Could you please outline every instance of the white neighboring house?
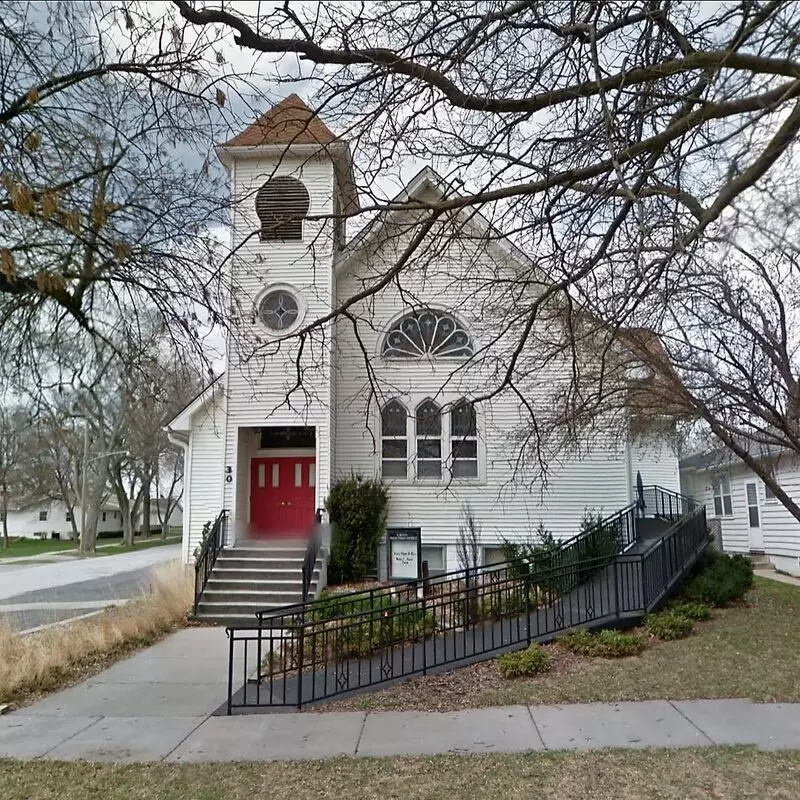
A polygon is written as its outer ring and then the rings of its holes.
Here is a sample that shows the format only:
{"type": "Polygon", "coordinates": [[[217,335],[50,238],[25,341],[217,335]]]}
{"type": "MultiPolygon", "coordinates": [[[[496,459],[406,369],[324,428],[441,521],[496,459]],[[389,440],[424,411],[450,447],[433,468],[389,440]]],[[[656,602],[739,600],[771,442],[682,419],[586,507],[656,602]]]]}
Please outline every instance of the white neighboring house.
{"type": "MultiPolygon", "coordinates": [[[[156,534],[161,530],[162,524],[162,520],[166,511],[167,503],[166,498],[152,498],[150,504],[150,529],[152,534],[156,534]]],[[[181,503],[174,504],[174,500],[167,520],[168,528],[182,528],[183,520],[183,511],[181,503]]],[[[136,530],[141,530],[141,525],[143,517],[141,510],[137,518],[136,530]]]]}
{"type": "MultiPolygon", "coordinates": [[[[229,174],[232,200],[231,232],[234,334],[227,338],[227,370],[167,426],[171,439],[185,450],[183,550],[187,562],[200,541],[203,525],[229,510],[228,546],[250,537],[279,538],[308,527],[334,481],[353,472],[385,478],[390,492],[388,527],[420,527],[424,554],[432,572],[458,568],[456,547],[462,507],[468,501],[483,528],[484,559],[494,559],[502,539],[530,538],[540,521],[561,539],[574,535],[587,508],[610,514],[632,502],[637,471],[645,484],[679,490],[678,456],[663,437],[645,432],[634,437],[628,424],[587,437],[577,454],[557,454],[546,493],[530,487],[530,477],[518,469],[516,437],[524,419],[518,398],[506,394],[476,406],[470,400],[486,387],[480,364],[461,371],[454,369],[491,337],[492,323],[474,287],[456,280],[464,263],[480,259],[487,275],[509,276],[530,269],[530,262],[502,239],[463,229],[462,225],[489,225],[475,214],[453,226],[452,238],[438,248],[439,273],[425,269],[405,275],[405,294],[391,284],[369,301],[352,305],[349,311],[363,321],[358,341],[351,325],[339,319],[324,340],[310,338],[303,353],[305,389],[284,402],[296,376],[297,340],[276,341],[326,313],[384,272],[414,233],[413,225],[398,234],[389,214],[346,243],[344,224],[319,217],[357,210],[349,146],[331,133],[296,96],[291,96],[217,151],[229,174]],[[374,378],[387,390],[379,397],[371,393],[363,352],[369,353],[374,378]],[[287,208],[303,220],[280,221],[287,208]],[[251,359],[254,342],[266,343],[251,359]]],[[[443,181],[431,169],[423,169],[406,187],[400,199],[441,199],[443,181]]],[[[561,375],[536,375],[542,395],[561,375]]]]}
{"type": "MultiPolygon", "coordinates": [[[[800,576],[800,524],[774,495],[758,476],[727,449],[721,448],[683,458],[680,463],[681,492],[705,504],[709,519],[716,518],[720,522],[723,549],[727,552],[765,554],[776,568],[787,573],[800,576]]],[[[800,502],[800,460],[794,455],[785,453],[780,455],[765,456],[778,483],[795,502],[800,502]]]]}
{"type": "MultiPolygon", "coordinates": [[[[66,504],[62,500],[52,499],[32,499],[10,504],[7,519],[9,536],[31,538],[69,538],[72,532],[71,516],[66,504]]],[[[111,500],[103,505],[98,522],[98,533],[103,532],[120,531],[122,526],[121,516],[118,506],[111,500]]],[[[79,529],[81,516],[80,507],[76,506],[74,511],[79,529]]]]}

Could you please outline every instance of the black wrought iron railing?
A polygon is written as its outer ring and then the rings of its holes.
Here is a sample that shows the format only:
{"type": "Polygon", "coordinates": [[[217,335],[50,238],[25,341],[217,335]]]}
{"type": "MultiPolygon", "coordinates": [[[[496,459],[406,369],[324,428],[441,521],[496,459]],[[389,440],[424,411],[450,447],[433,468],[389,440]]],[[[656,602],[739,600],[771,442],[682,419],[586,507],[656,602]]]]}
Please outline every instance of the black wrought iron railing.
{"type": "MultiPolygon", "coordinates": [[[[451,572],[431,582],[428,593],[416,582],[321,598],[316,601],[258,614],[251,628],[229,628],[228,714],[253,706],[301,706],[414,675],[472,662],[537,641],[547,641],[576,626],[597,627],[631,624],[662,603],[707,545],[705,509],[701,506],[688,515],[678,516],[662,537],[643,550],[622,547],[609,556],[606,550],[587,555],[591,531],[566,543],[565,554],[554,553],[549,563],[534,563],[522,571],[518,562],[451,572]]],[[[630,508],[603,521],[618,547],[627,541],[630,508]]]]}
{"type": "Polygon", "coordinates": [[[635,488],[635,498],[634,504],[639,517],[650,517],[670,521],[675,521],[681,517],[691,513],[699,506],[696,500],[658,486],[646,486],[639,490],[635,488]]]}
{"type": "Polygon", "coordinates": [[[212,525],[196,556],[195,564],[194,611],[196,615],[201,596],[219,554],[224,546],[227,534],[228,514],[227,510],[222,510],[212,525]]]}
{"type": "Polygon", "coordinates": [[[320,525],[322,520],[321,509],[317,509],[315,513],[315,522],[309,539],[307,545],[302,568],[302,596],[305,603],[308,599],[309,591],[321,547],[321,536],[320,525]]]}

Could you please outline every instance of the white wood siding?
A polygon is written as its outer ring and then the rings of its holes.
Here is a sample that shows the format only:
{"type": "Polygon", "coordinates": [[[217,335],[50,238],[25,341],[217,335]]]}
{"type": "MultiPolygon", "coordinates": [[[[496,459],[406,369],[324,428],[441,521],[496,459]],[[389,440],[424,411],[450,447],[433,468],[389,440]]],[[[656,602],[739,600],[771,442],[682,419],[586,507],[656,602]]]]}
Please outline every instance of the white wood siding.
{"type": "Polygon", "coordinates": [[[632,469],[632,475],[634,483],[638,470],[641,474],[644,485],[656,485],[675,492],[680,492],[680,481],[679,460],[672,444],[663,436],[654,433],[637,435],[631,443],[632,469]]]}
{"type": "Polygon", "coordinates": [[[305,425],[317,428],[317,504],[326,497],[330,480],[331,415],[330,363],[331,359],[330,326],[307,337],[298,363],[298,341],[276,341],[256,319],[256,303],[269,286],[288,285],[302,300],[305,325],[331,311],[333,242],[331,222],[305,221],[303,241],[261,242],[255,232],[260,228],[254,205],[256,191],[273,175],[290,175],[302,181],[310,196],[309,216],[333,212],[334,173],[331,163],[325,157],[304,159],[283,157],[279,162],[265,159],[238,159],[232,172],[233,232],[232,290],[235,324],[228,343],[227,388],[228,413],[224,463],[233,469],[233,482],[224,484],[224,505],[232,510],[234,530],[248,521],[240,519],[244,508],[242,484],[249,483],[249,461],[239,456],[240,428],[263,426],[305,425]],[[303,386],[296,387],[299,371],[303,386]]]}
{"type": "MultiPolygon", "coordinates": [[[[728,472],[730,479],[733,515],[720,517],[725,551],[747,553],[750,549],[749,524],[745,484],[754,481],[757,485],[764,549],[767,555],[792,559],[800,559],[800,524],[784,506],[776,500],[767,501],[763,481],[742,464],[734,464],[726,469],[685,471],[682,479],[686,484],[693,480],[697,499],[705,503],[709,518],[714,517],[713,488],[713,474],[728,472]]],[[[795,459],[784,459],[776,466],[776,476],[780,484],[795,502],[800,502],[800,466],[795,459]]]]}
{"type": "Polygon", "coordinates": [[[191,562],[194,551],[201,541],[203,527],[206,522],[215,520],[223,508],[223,431],[225,408],[224,400],[219,395],[195,413],[190,437],[189,456],[190,483],[187,487],[184,512],[188,516],[183,530],[188,531],[188,541],[184,543],[186,559],[191,562]]]}
{"type": "MultiPolygon", "coordinates": [[[[627,451],[624,432],[607,425],[586,437],[579,452],[570,452],[554,443],[545,454],[549,469],[546,486],[529,460],[520,462],[522,435],[528,427],[517,396],[508,390],[478,407],[479,473],[478,481],[388,481],[390,493],[389,526],[420,526],[425,544],[454,544],[459,535],[460,515],[465,502],[470,504],[483,528],[483,544],[492,545],[504,539],[531,539],[540,521],[561,539],[578,533],[581,518],[587,510],[610,514],[629,503],[627,451]]],[[[416,404],[429,396],[445,407],[463,396],[477,396],[490,386],[504,366],[494,358],[507,351],[507,343],[490,344],[497,333],[492,314],[492,275],[505,276],[512,267],[497,249],[487,250],[474,240],[453,240],[429,262],[404,272],[403,289],[417,304],[452,310],[472,333],[476,348],[490,347],[488,355],[469,365],[445,360],[383,360],[379,348],[388,325],[408,308],[394,285],[350,310],[360,318],[360,342],[372,357],[376,395],[372,395],[362,352],[350,322],[342,320],[337,324],[337,388],[336,476],[343,477],[352,469],[366,475],[379,474],[380,406],[394,396],[404,401],[411,415],[416,404]]],[[[380,248],[369,247],[369,262],[350,266],[338,277],[337,293],[340,301],[353,295],[385,270],[405,244],[406,237],[398,236],[380,248]]],[[[539,371],[526,381],[526,397],[544,419],[553,409],[548,395],[565,379],[564,365],[554,361],[549,369],[539,371]]],[[[454,547],[449,547],[448,568],[454,568],[454,547]]]]}

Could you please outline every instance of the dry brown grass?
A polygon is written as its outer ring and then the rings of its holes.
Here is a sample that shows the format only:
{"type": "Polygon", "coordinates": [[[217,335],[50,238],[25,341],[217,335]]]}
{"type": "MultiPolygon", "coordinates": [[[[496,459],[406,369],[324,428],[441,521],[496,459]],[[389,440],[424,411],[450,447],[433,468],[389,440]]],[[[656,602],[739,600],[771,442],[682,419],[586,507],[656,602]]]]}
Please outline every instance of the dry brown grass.
{"type": "Polygon", "coordinates": [[[217,800],[252,800],[259,797],[295,797],[319,800],[393,800],[470,800],[496,797],[505,800],[741,800],[796,800],[800,794],[800,752],[759,752],[752,748],[708,748],[700,749],[642,750],[542,753],[431,756],[390,758],[344,758],[312,762],[298,762],[112,765],[95,763],[35,761],[22,762],[0,761],[0,783],[3,800],[217,800]]]}
{"type": "Polygon", "coordinates": [[[65,686],[96,672],[134,650],[152,643],[162,636],[184,625],[193,599],[193,573],[177,561],[154,569],[147,591],[140,597],[127,604],[85,619],[53,627],[33,634],[21,635],[0,622],[0,702],[19,702],[65,686]]]}

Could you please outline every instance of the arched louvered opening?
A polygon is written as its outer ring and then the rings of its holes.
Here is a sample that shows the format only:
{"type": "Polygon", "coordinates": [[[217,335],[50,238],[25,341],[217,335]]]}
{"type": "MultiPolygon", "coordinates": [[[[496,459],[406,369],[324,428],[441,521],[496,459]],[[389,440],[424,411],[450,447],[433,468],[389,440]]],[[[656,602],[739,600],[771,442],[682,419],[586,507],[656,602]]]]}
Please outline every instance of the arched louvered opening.
{"type": "Polygon", "coordinates": [[[382,347],[382,355],[387,358],[398,359],[419,358],[426,355],[434,357],[471,357],[474,353],[471,337],[462,325],[450,314],[432,309],[423,309],[411,312],[396,322],[386,334],[382,347]]]}
{"type": "Polygon", "coordinates": [[[261,241],[275,241],[302,240],[303,232],[303,220],[308,214],[310,203],[308,191],[299,180],[286,176],[271,178],[259,190],[256,196],[256,212],[261,223],[260,236],[261,241]]]}

